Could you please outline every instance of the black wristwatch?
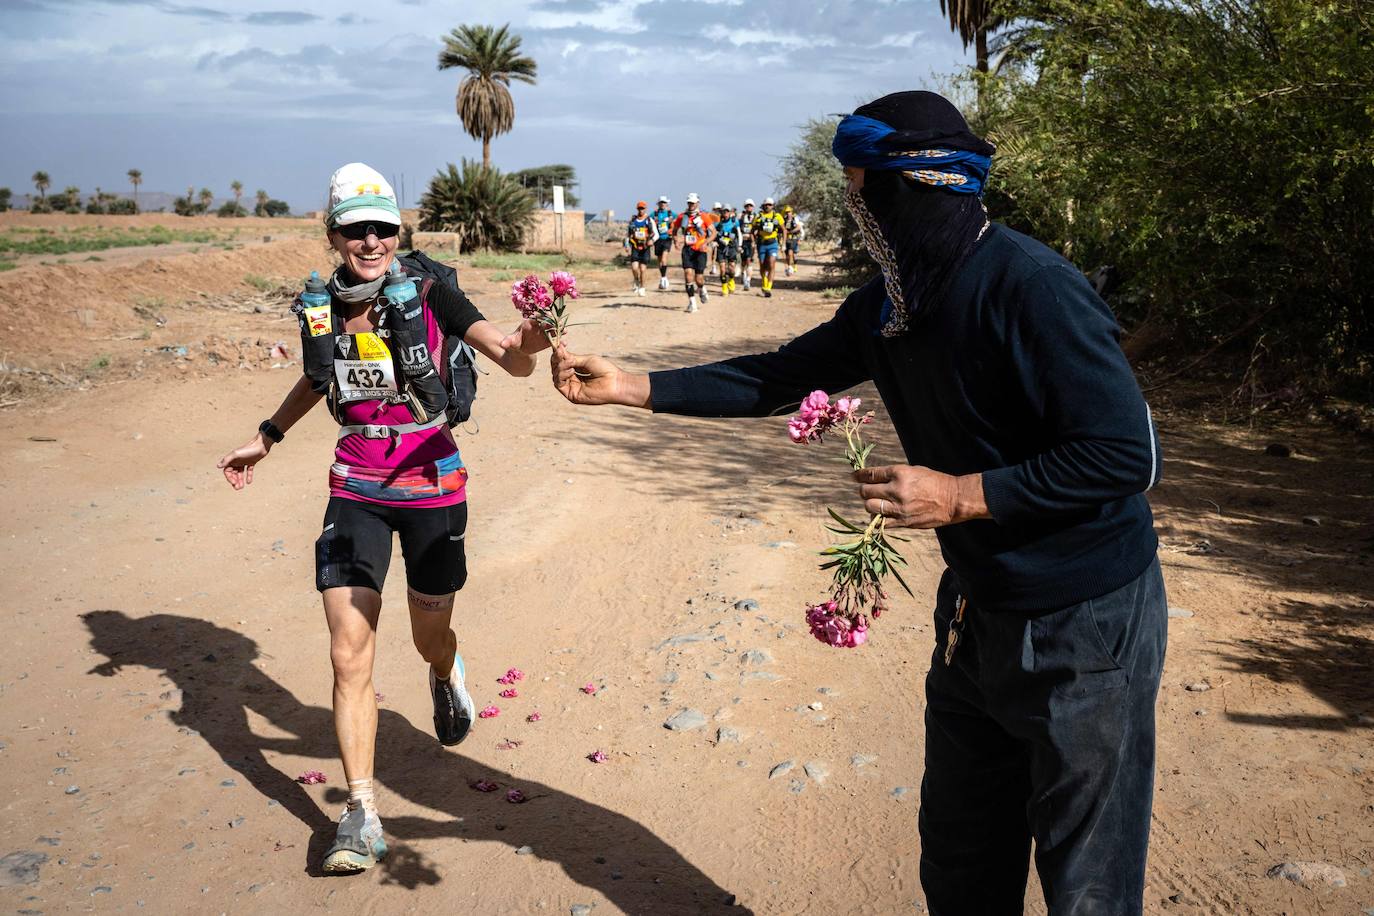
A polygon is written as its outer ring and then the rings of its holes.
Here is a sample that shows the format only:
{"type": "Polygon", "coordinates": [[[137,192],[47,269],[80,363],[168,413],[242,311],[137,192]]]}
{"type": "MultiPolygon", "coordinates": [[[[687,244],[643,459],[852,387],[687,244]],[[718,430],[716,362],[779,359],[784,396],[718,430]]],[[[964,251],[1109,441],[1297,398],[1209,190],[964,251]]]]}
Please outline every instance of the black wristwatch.
{"type": "Polygon", "coordinates": [[[284,434],[270,419],[266,419],[259,425],[259,432],[276,443],[282,442],[284,438],[284,434]]]}

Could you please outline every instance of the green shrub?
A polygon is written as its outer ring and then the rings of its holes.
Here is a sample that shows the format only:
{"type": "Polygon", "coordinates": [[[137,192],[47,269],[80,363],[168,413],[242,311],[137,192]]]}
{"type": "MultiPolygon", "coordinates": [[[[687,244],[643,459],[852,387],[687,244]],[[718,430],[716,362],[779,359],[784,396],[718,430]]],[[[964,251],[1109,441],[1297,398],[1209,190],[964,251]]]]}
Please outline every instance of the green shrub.
{"type": "Polygon", "coordinates": [[[1111,302],[1127,324],[1148,319],[1178,330],[1175,341],[1198,347],[1224,343],[1257,357],[1251,373],[1273,387],[1299,381],[1307,388],[1348,387],[1374,396],[1374,315],[1364,304],[1374,283],[1374,70],[1368,13],[1358,0],[1004,0],[996,6],[1012,25],[999,39],[1004,63],[994,77],[967,76],[980,92],[974,127],[998,145],[987,202],[995,215],[1056,247],[1085,269],[1111,264],[1123,284],[1111,302]]]}
{"type": "Polygon", "coordinates": [[[420,199],[420,231],[446,231],[459,233],[463,249],[512,250],[522,246],[527,231],[534,225],[534,197],[514,179],[494,168],[483,168],[481,164],[463,159],[461,170],[452,164],[437,174],[420,199]]]}

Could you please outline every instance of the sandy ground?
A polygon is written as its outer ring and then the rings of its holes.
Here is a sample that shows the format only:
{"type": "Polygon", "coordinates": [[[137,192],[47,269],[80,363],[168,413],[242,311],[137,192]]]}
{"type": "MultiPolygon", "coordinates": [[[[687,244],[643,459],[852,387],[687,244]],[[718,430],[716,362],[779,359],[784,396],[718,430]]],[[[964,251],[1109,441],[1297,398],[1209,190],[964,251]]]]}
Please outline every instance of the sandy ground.
{"type": "MultiPolygon", "coordinates": [[[[860,651],[829,650],[804,633],[800,609],[826,586],[815,566],[826,502],[853,509],[838,453],[788,445],[781,421],[707,421],[568,407],[549,387],[543,362],[532,379],[483,378],[474,423],[459,438],[470,471],[469,584],[457,599],[457,627],[476,702],[501,706],[459,749],[440,749],[431,734],[424,670],[409,642],[396,557],[379,639],[380,803],[393,851],[384,866],[357,878],[321,879],[316,868],[343,798],[331,724],[326,630],[311,582],[333,432],[322,411],[306,419],[261,467],[251,489],[234,494],[214,470],[215,458],[247,437],[290,385],[297,367],[267,352],[275,340],[296,341],[280,303],[243,286],[243,273],[292,279],[327,263],[318,243],[291,240],[233,252],[13,272],[0,278],[0,325],[9,326],[10,363],[67,380],[16,387],[0,439],[7,586],[0,610],[11,647],[0,664],[1,903],[13,912],[297,913],[536,912],[833,914],[922,912],[916,820],[922,753],[922,684],[933,642],[930,609],[941,562],[931,535],[907,545],[916,599],[902,598],[860,651]],[[18,332],[70,282],[89,320],[42,342],[18,332]],[[513,665],[529,673],[516,700],[498,699],[496,677],[513,665]],[[524,806],[468,787],[482,778],[525,792],[524,806]],[[698,709],[707,723],[693,731],[665,731],[667,717],[698,709]],[[294,777],[319,768],[329,783],[303,787],[294,777]],[[100,352],[110,354],[106,368],[71,371],[100,352]],[[163,325],[135,309],[157,296],[163,325]]],[[[1177,607],[1159,707],[1158,791],[1145,907],[1152,913],[1358,913],[1374,906],[1374,682],[1370,681],[1374,463],[1367,441],[1309,424],[1258,431],[1218,425],[1159,398],[1168,479],[1154,495],[1171,603],[1177,607]],[[1341,869],[1343,887],[1265,877],[1280,862],[1318,863],[1341,869]],[[1297,449],[1290,459],[1263,454],[1273,440],[1297,449]]],[[[575,343],[649,369],[772,347],[833,311],[812,264],[771,300],[742,294],[685,315],[681,292],[630,298],[623,272],[582,271],[575,343]]],[[[463,280],[491,317],[513,324],[503,284],[473,270],[463,280]]],[[[877,458],[898,459],[894,434],[880,416],[877,458]]]]}

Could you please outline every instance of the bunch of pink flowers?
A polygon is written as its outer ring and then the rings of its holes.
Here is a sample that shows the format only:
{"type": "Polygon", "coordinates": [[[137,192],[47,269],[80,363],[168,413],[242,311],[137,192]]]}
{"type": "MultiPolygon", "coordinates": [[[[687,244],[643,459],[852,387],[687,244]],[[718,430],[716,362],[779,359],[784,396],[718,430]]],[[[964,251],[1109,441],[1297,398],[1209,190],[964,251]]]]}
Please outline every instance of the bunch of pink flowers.
{"type": "Polygon", "coordinates": [[[533,273],[511,286],[511,297],[513,304],[523,317],[537,322],[551,342],[556,346],[566,329],[568,314],[566,300],[578,298],[579,294],[574,276],[566,271],[552,271],[547,288],[533,273]]]}
{"type": "MultiPolygon", "coordinates": [[[[889,599],[882,582],[889,573],[910,593],[896,567],[906,563],[884,531],[886,518],[875,514],[864,528],[827,509],[837,527],[827,526],[827,530],[851,540],[825,548],[820,554],[827,559],[819,568],[833,571],[831,599],[806,608],[806,619],[813,637],[833,647],[853,648],[866,643],[870,617],[879,618],[889,599]]],[[[827,392],[816,390],[803,399],[797,415],[787,423],[788,437],[797,444],[823,441],[825,435],[838,430],[846,439],[846,461],[856,470],[864,468],[875,443],[864,443],[861,428],[873,420],[873,412],[859,414],[861,399],[842,397],[832,403],[827,392]]]]}
{"type": "Polygon", "coordinates": [[[853,648],[866,643],[868,625],[865,617],[850,618],[842,614],[836,601],[830,600],[817,605],[808,606],[806,612],[806,620],[813,636],[822,642],[834,647],[853,648]]]}

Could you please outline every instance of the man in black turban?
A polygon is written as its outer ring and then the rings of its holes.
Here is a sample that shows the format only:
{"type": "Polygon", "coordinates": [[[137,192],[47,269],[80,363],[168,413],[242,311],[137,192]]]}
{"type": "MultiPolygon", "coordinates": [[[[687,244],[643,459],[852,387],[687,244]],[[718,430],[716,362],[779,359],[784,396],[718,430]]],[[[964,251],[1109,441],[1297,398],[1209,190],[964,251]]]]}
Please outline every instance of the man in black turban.
{"type": "Polygon", "coordinates": [[[1051,914],[1140,914],[1153,789],[1154,707],[1164,656],[1168,609],[1146,493],[1160,477],[1159,443],[1147,406],[1119,345],[1119,329],[1111,313],[1074,265],[1031,238],[989,221],[980,199],[994,149],[972,133],[953,105],[931,92],[902,92],[866,104],[839,124],[834,149],[848,179],[847,203],[881,274],[849,296],[831,319],[772,352],[646,375],[624,372],[603,358],[555,351],[554,384],[574,404],[620,404],[695,416],[767,416],[796,404],[815,388],[835,393],[872,380],[900,437],[907,463],[857,471],[866,510],[886,516],[888,525],[935,529],[947,567],[937,589],[934,617],[937,639],[926,684],[926,752],[920,816],[921,876],[929,910],[940,915],[1021,913],[1031,848],[1051,914]]]}

